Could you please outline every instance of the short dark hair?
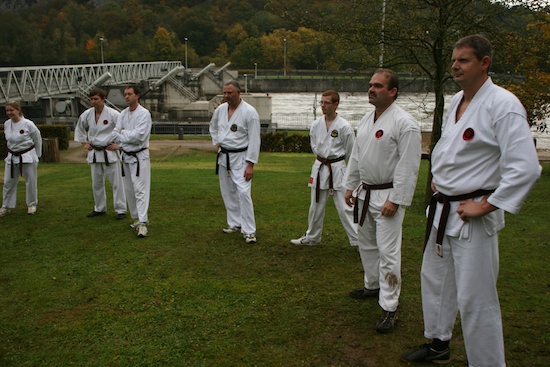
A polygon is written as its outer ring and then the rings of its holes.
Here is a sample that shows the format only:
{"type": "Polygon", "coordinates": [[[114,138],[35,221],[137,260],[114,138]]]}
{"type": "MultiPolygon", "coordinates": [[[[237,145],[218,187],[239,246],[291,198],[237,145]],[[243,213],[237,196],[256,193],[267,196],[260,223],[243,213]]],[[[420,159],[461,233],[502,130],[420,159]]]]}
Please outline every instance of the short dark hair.
{"type": "Polygon", "coordinates": [[[234,86],[236,90],[240,91],[241,89],[240,85],[239,84],[236,80],[231,80],[223,84],[226,85],[230,85],[234,86]]]}
{"type": "Polygon", "coordinates": [[[394,89],[395,87],[397,91],[394,99],[398,99],[397,98],[399,91],[399,80],[398,76],[396,72],[390,69],[386,68],[380,68],[376,70],[374,74],[382,73],[386,75],[388,78],[388,90],[394,89]]]}
{"type": "Polygon", "coordinates": [[[89,93],[89,97],[96,96],[96,95],[100,97],[101,99],[105,99],[107,95],[106,96],[106,92],[103,89],[99,88],[96,87],[96,88],[91,89],[89,93]]]}
{"type": "Polygon", "coordinates": [[[127,89],[133,89],[134,94],[141,96],[141,93],[139,87],[135,85],[129,85],[125,87],[125,91],[127,89]]]}
{"type": "Polygon", "coordinates": [[[493,57],[493,53],[492,46],[489,40],[484,36],[480,34],[475,34],[464,37],[460,39],[454,44],[454,48],[462,48],[467,47],[472,48],[477,59],[481,61],[485,56],[488,56],[492,62],[493,57]]]}
{"type": "Polygon", "coordinates": [[[334,103],[339,103],[340,99],[340,97],[338,93],[334,90],[330,89],[325,91],[322,93],[322,96],[327,96],[331,97],[331,102],[334,103]]]}

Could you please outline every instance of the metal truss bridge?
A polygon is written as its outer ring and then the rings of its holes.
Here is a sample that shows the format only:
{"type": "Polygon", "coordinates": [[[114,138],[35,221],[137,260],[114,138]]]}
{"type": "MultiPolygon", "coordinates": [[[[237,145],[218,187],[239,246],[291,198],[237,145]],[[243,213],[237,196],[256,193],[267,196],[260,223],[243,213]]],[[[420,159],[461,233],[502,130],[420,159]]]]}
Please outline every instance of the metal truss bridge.
{"type": "Polygon", "coordinates": [[[160,79],[164,80],[171,77],[184,69],[180,61],[161,61],[155,62],[112,63],[51,66],[40,66],[0,68],[0,104],[4,104],[8,101],[35,102],[42,98],[71,93],[86,95],[91,88],[102,85],[115,85],[135,83],[150,79],[160,79]]]}

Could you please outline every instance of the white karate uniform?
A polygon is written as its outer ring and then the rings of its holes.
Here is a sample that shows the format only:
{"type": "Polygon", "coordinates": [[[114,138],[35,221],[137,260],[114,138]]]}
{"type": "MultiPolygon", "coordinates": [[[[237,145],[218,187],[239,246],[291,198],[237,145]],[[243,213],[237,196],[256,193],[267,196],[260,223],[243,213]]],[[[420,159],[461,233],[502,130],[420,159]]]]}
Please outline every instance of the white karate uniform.
{"type": "Polygon", "coordinates": [[[42,154],[42,139],[40,131],[36,126],[33,121],[22,117],[19,122],[14,122],[10,119],[4,122],[4,132],[8,149],[14,152],[21,152],[35,145],[31,150],[18,156],[14,156],[9,152],[5,159],[6,165],[5,164],[3,195],[3,202],[2,206],[6,208],[15,208],[16,204],[17,190],[17,186],[20,174],[20,166],[22,163],[23,177],[25,178],[26,190],[26,202],[27,206],[35,206],[38,204],[37,183],[37,168],[39,160],[42,154]],[[11,178],[12,164],[13,159],[13,176],[11,178]]]}
{"type": "Polygon", "coordinates": [[[244,180],[244,174],[248,161],[254,164],[258,162],[261,141],[259,116],[256,110],[249,104],[242,100],[228,120],[228,104],[224,103],[217,107],[212,117],[209,128],[213,144],[230,150],[248,147],[247,151],[231,153],[221,153],[218,160],[220,189],[226,209],[227,220],[229,227],[241,227],[242,234],[254,234],[256,230],[253,202],[251,196],[251,186],[252,180],[248,181],[244,180]],[[227,170],[226,154],[229,154],[230,170],[230,177],[227,170]]]}
{"type": "MultiPolygon", "coordinates": [[[[351,246],[357,246],[357,226],[353,221],[353,210],[345,202],[345,189],[343,184],[346,168],[346,162],[351,153],[355,139],[355,134],[353,128],[347,120],[337,115],[327,132],[326,124],[324,116],[314,121],[310,128],[310,143],[312,150],[315,155],[325,159],[334,159],[345,156],[345,160],[331,163],[333,186],[333,200],[343,226],[347,234],[351,246]]],[[[330,194],[329,189],[329,168],[316,159],[313,164],[308,185],[311,189],[311,199],[308,216],[308,227],[305,236],[309,241],[321,242],[327,198],[330,194]],[[316,201],[317,176],[319,175],[319,202],[316,201]]]]}
{"type": "MultiPolygon", "coordinates": [[[[122,179],[120,161],[118,152],[110,150],[99,151],[94,149],[88,152],[87,161],[90,165],[91,169],[92,183],[94,202],[94,211],[99,212],[105,212],[107,208],[105,186],[105,178],[107,177],[112,186],[113,196],[113,203],[115,212],[121,214],[126,212],[126,200],[124,192],[124,187],[122,179]],[[109,166],[105,161],[105,152],[106,153],[109,166]]],[[[76,125],[74,135],[74,141],[82,143],[89,141],[95,147],[105,147],[111,142],[112,132],[116,125],[116,121],[119,116],[119,112],[105,105],[96,123],[94,108],[89,108],[81,114],[76,125]]]]}
{"type": "Polygon", "coordinates": [[[132,218],[137,219],[142,223],[148,223],[148,210],[150,198],[151,177],[150,166],[149,142],[152,124],[151,114],[147,109],[140,105],[133,111],[130,111],[129,107],[123,110],[117,120],[116,126],[113,132],[112,140],[116,142],[123,150],[122,157],[122,165],[124,174],[123,179],[126,198],[130,212],[132,218]],[[137,158],[128,154],[137,152],[137,158]],[[137,175],[139,167],[139,177],[137,175]]]}
{"type": "Polygon", "coordinates": [[[364,270],[364,286],[368,289],[380,288],[379,304],[383,310],[393,312],[397,309],[401,286],[401,248],[402,226],[406,206],[411,204],[416,184],[421,156],[421,135],[419,126],[412,116],[393,102],[374,123],[374,110],[362,118],[357,132],[357,136],[348,165],[345,183],[347,190],[354,190],[360,214],[363,208],[366,190],[358,189],[362,182],[373,186],[393,182],[393,189],[371,190],[370,202],[364,224],[358,227],[358,246],[364,270]],[[387,200],[399,206],[397,212],[392,217],[382,216],[381,211],[387,200]]]}
{"type": "MultiPolygon", "coordinates": [[[[480,189],[495,190],[488,198],[488,202],[500,208],[480,218],[472,218],[467,222],[462,221],[456,211],[460,202],[452,202],[442,247],[442,257],[437,255],[435,240],[442,204],[438,204],[432,231],[424,254],[421,277],[425,337],[450,341],[457,313],[460,310],[462,327],[469,366],[505,366],[505,361],[501,315],[496,286],[498,274],[498,231],[504,227],[504,210],[517,214],[528,193],[540,175],[541,170],[523,106],[513,94],[493,84],[490,77],[477,92],[460,119],[456,121],[457,108],[463,97],[462,90],[452,98],[441,137],[432,153],[432,166],[433,182],[437,190],[447,196],[463,195],[480,189]]],[[[472,200],[480,201],[481,197],[472,200]]]]}

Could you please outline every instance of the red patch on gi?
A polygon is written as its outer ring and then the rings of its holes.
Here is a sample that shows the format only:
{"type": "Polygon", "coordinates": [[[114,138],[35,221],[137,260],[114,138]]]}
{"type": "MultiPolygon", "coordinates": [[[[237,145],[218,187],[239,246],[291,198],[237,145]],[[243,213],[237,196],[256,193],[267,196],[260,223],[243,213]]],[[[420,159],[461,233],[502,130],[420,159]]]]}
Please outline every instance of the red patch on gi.
{"type": "Polygon", "coordinates": [[[309,184],[312,184],[314,179],[313,177],[310,177],[309,182],[309,184]]]}
{"type": "Polygon", "coordinates": [[[472,140],[474,138],[475,134],[474,130],[472,128],[468,128],[464,131],[463,136],[463,140],[468,141],[472,140]]]}
{"type": "Polygon", "coordinates": [[[20,130],[20,134],[24,135],[23,134],[25,133],[24,130],[20,130]]]}
{"type": "Polygon", "coordinates": [[[384,134],[383,130],[378,130],[377,132],[376,130],[375,137],[378,139],[380,139],[384,134]]]}
{"type": "Polygon", "coordinates": [[[104,120],[103,123],[104,125],[108,125],[109,121],[108,123],[108,120],[104,120]]]}

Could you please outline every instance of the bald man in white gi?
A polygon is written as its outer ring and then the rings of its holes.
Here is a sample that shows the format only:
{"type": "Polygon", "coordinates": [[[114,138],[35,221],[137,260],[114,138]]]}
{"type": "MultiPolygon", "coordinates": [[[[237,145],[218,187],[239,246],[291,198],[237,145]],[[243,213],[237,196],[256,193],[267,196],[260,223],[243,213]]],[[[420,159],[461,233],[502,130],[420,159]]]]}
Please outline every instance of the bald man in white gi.
{"type": "Polygon", "coordinates": [[[131,216],[135,220],[131,227],[137,230],[137,237],[148,237],[148,212],[150,197],[151,177],[149,148],[149,142],[152,124],[152,120],[150,112],[138,103],[141,96],[139,88],[131,85],[124,90],[124,96],[128,107],[121,112],[112,136],[113,143],[107,149],[120,150],[122,157],[122,172],[126,198],[131,216]]]}
{"type": "Polygon", "coordinates": [[[401,257],[402,225],[405,213],[405,207],[411,204],[416,184],[421,156],[421,135],[419,125],[412,116],[395,103],[398,93],[399,85],[396,73],[388,69],[378,69],[372,77],[369,84],[369,102],[375,106],[375,110],[365,115],[361,121],[357,133],[357,138],[348,165],[346,177],[346,202],[355,209],[355,218],[358,223],[358,246],[364,270],[364,287],[352,291],[350,295],[355,298],[377,297],[382,313],[376,324],[375,329],[382,334],[392,331],[397,320],[397,310],[401,287],[401,257]]]}
{"type": "Polygon", "coordinates": [[[112,137],[112,133],[120,113],[116,110],[105,105],[106,92],[99,88],[93,88],[89,93],[90,101],[93,106],[81,114],[75,127],[74,140],[81,143],[84,149],[88,152],[87,161],[91,169],[94,209],[86,216],[93,217],[105,214],[107,209],[105,186],[105,177],[109,180],[112,188],[114,209],[117,214],[116,219],[123,219],[126,215],[126,200],[124,192],[119,155],[117,151],[107,149],[112,137]]]}
{"type": "Polygon", "coordinates": [[[218,153],[216,171],[219,175],[220,189],[226,209],[228,227],[222,230],[226,233],[232,233],[241,232],[247,244],[256,243],[256,227],[253,204],[251,196],[251,185],[254,172],[254,166],[258,161],[261,141],[260,136],[260,124],[258,112],[252,106],[241,99],[239,84],[235,81],[230,81],[223,86],[224,102],[215,111],[210,122],[210,133],[213,144],[218,147],[218,153]]]}
{"type": "Polygon", "coordinates": [[[496,286],[499,268],[498,231],[504,227],[504,212],[518,213],[530,190],[540,175],[541,170],[524,108],[519,100],[510,92],[493,84],[488,72],[492,57],[492,46],[486,38],[479,34],[460,39],[454,46],[451,69],[454,79],[463,89],[452,98],[441,137],[432,153],[432,188],[435,193],[430,206],[427,229],[427,239],[422,265],[421,278],[424,324],[424,336],[433,341],[400,356],[403,360],[411,362],[444,362],[450,359],[449,345],[458,310],[460,312],[463,336],[469,366],[505,367],[505,358],[501,314],[496,286]]]}
{"type": "Polygon", "coordinates": [[[291,240],[292,244],[299,245],[312,246],[321,241],[327,200],[331,195],[342,224],[347,234],[350,245],[357,246],[357,226],[353,220],[353,210],[345,202],[345,189],[343,184],[346,168],[346,163],[351,153],[355,139],[355,134],[352,126],[336,112],[341,97],[335,90],[326,90],[321,97],[321,105],[323,116],[312,123],[310,130],[310,143],[312,151],[317,157],[313,165],[308,185],[311,189],[311,198],[308,216],[308,227],[306,233],[300,238],[291,240]]]}

